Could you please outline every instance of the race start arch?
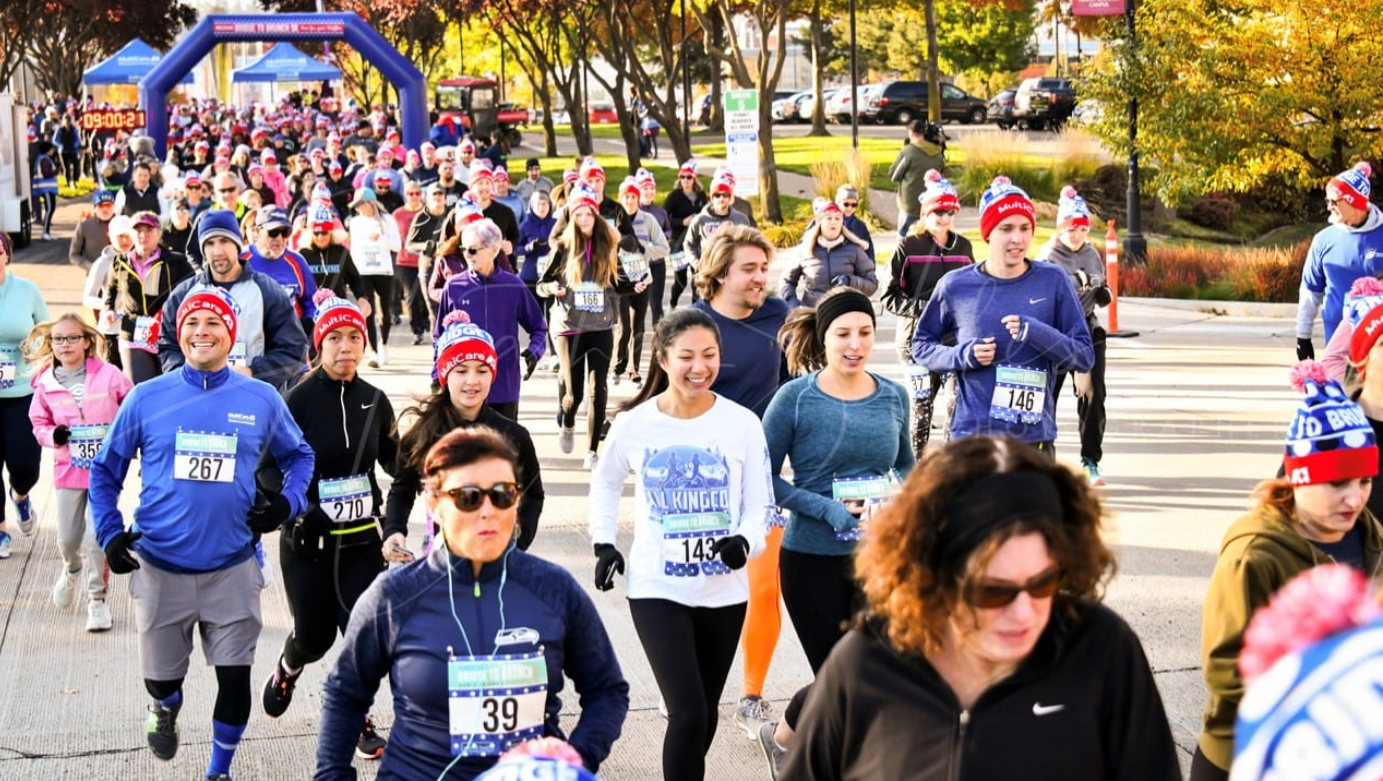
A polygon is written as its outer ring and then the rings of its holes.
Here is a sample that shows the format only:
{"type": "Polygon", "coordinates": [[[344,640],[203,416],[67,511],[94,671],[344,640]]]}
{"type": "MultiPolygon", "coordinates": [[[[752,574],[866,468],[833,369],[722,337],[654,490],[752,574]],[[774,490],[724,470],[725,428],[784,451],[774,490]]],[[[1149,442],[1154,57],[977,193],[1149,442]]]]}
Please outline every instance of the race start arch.
{"type": "Polygon", "coordinates": [[[264,15],[207,15],[141,79],[138,86],[140,107],[145,110],[148,121],[147,134],[154,142],[159,158],[167,153],[167,96],[216,44],[228,42],[266,41],[345,41],[378,69],[386,80],[398,90],[401,138],[407,147],[416,148],[426,141],[429,133],[426,82],[420,71],[355,13],[292,14],[264,15]]]}

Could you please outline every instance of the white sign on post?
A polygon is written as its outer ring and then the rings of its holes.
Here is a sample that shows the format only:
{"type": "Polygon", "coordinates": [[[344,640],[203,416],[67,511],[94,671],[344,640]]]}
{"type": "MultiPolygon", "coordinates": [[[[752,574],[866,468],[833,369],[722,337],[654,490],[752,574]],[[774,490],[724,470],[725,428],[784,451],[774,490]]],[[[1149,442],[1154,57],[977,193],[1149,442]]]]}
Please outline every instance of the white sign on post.
{"type": "Polygon", "coordinates": [[[727,90],[724,97],[727,161],[736,178],[736,195],[749,196],[759,194],[759,158],[758,137],[759,125],[758,102],[758,91],[751,89],[727,90]]]}

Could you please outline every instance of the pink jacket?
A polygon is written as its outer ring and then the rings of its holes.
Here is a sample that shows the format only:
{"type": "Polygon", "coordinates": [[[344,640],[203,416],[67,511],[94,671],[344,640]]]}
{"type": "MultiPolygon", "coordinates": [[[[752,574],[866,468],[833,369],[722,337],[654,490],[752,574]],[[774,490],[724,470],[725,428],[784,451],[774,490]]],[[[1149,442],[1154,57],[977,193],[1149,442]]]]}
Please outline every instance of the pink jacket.
{"type": "Polygon", "coordinates": [[[55,487],[71,489],[87,489],[91,467],[74,466],[71,445],[57,446],[53,439],[54,429],[60,425],[68,426],[100,424],[107,425],[114,421],[119,407],[134,386],[119,369],[99,359],[89,358],[86,363],[86,380],[82,407],[78,407],[70,392],[59,383],[50,367],[30,381],[35,390],[29,412],[36,439],[45,447],[54,448],[55,487]]]}

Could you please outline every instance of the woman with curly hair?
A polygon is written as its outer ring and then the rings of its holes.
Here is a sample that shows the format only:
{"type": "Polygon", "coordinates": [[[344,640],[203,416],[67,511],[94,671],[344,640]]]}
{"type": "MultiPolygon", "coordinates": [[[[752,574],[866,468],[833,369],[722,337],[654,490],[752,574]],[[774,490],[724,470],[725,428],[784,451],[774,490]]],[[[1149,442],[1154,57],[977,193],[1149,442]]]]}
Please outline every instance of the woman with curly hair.
{"type": "Polygon", "coordinates": [[[979,436],[951,442],[916,465],[899,495],[876,514],[855,561],[868,606],[817,675],[783,768],[783,777],[799,780],[834,779],[1180,779],[1176,747],[1143,648],[1128,625],[1100,602],[1103,587],[1115,570],[1114,557],[1100,540],[1103,506],[1082,478],[1018,440],[979,436]]]}

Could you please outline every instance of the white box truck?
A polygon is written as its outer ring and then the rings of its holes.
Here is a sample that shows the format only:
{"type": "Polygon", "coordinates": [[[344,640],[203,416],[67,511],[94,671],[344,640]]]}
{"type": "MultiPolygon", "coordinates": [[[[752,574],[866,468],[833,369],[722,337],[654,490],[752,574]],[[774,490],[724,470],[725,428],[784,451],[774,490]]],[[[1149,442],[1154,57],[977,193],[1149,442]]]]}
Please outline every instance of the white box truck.
{"type": "Polygon", "coordinates": [[[0,92],[0,230],[9,234],[16,249],[26,247],[30,244],[32,221],[30,167],[26,119],[28,110],[22,105],[16,105],[12,94],[0,92]]]}

